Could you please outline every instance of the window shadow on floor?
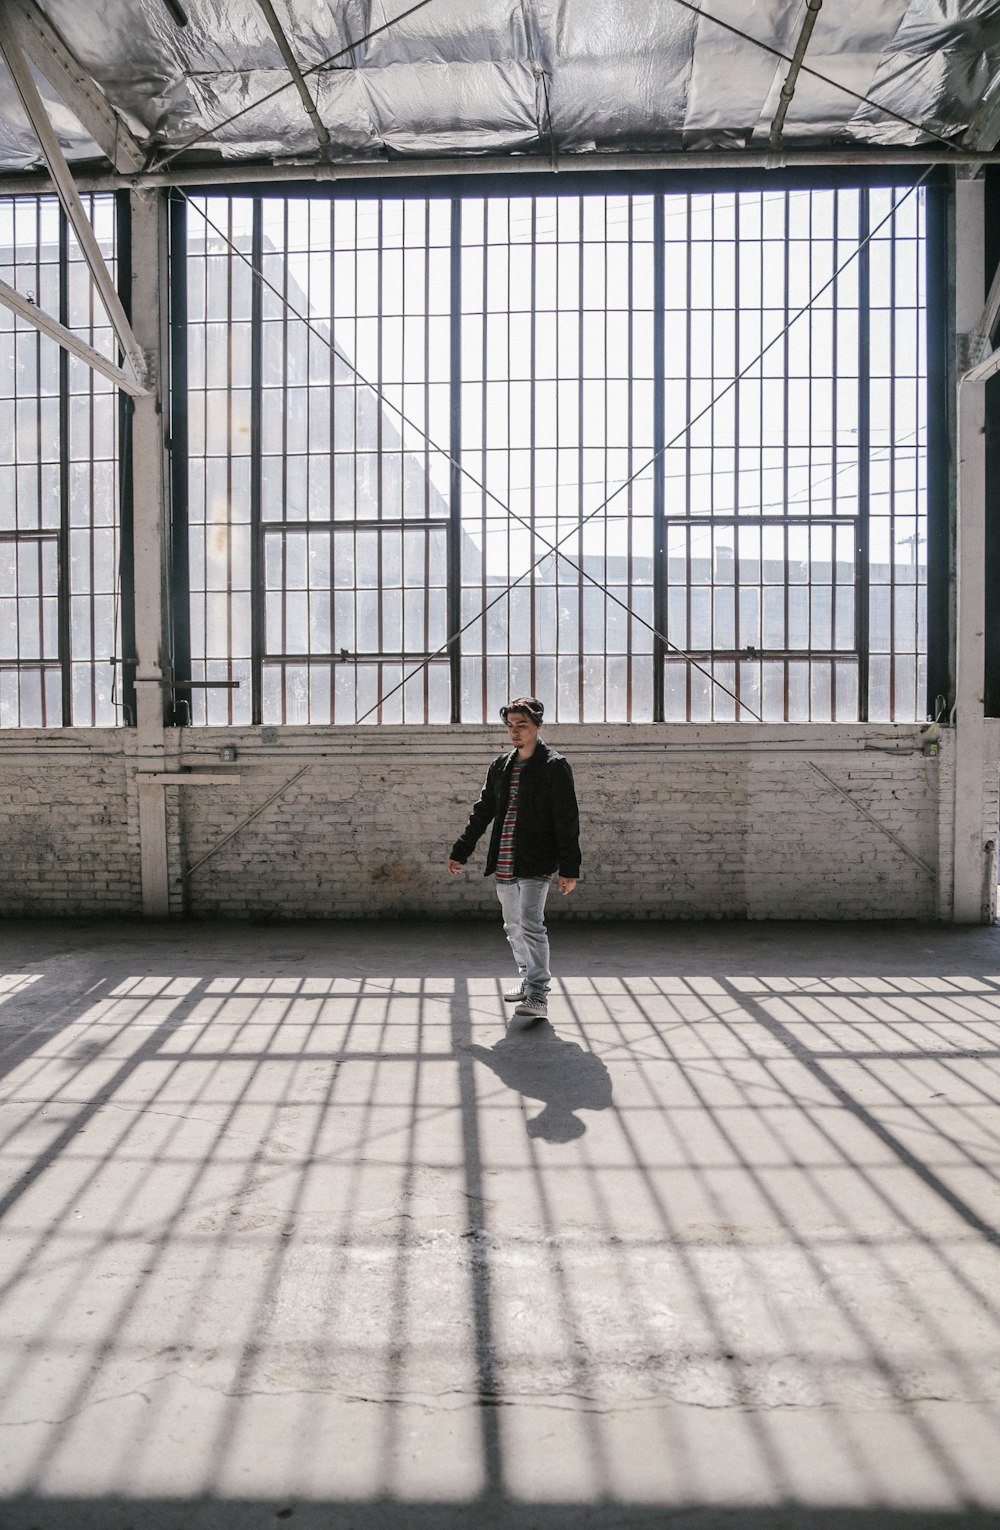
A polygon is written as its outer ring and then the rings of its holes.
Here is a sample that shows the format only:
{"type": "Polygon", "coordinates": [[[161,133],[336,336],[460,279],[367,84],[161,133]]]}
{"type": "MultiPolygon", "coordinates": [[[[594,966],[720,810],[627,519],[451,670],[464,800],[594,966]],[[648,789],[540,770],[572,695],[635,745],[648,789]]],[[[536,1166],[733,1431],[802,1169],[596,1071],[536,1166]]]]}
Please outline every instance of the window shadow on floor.
{"type": "Polygon", "coordinates": [[[122,974],[72,1004],[22,1005],[4,1132],[6,1273],[0,1296],[12,1460],[0,1530],[252,1530],[286,1523],[314,1530],[886,1530],[985,1530],[997,1517],[973,1508],[906,1510],[811,1503],[813,1448],[820,1498],[978,1505],[993,1491],[975,1442],[995,1437],[1000,1315],[995,1297],[1000,978],[729,978],[580,975],[559,985],[556,1026],[508,1027],[497,981],[457,978],[431,958],[403,976],[232,973],[122,974]],[[303,1496],[254,1497],[285,1485],[303,1496]]]}

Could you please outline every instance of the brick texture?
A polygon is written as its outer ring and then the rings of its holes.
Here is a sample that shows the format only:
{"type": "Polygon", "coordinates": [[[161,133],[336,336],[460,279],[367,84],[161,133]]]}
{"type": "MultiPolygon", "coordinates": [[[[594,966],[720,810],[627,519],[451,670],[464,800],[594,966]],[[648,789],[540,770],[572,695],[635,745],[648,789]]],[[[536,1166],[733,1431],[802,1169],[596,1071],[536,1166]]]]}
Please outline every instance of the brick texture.
{"type": "MultiPolygon", "coordinates": [[[[947,917],[938,885],[947,854],[948,734],[936,759],[923,756],[919,728],[868,725],[764,728],[581,725],[551,728],[545,735],[574,765],[583,820],[583,878],[572,898],[557,901],[557,917],[842,919],[947,917]]],[[[200,917],[360,918],[497,916],[494,889],[481,875],[485,842],[460,878],[449,878],[443,864],[480,788],[488,761],[506,742],[496,729],[469,726],[452,729],[281,729],[195,729],[169,734],[168,759],[186,771],[232,774],[231,784],[166,787],[172,912],[200,917]],[[306,764],[310,769],[251,823],[238,826],[306,764]],[[189,876],[184,873],[235,828],[240,831],[189,876]],[[218,750],[235,744],[237,763],[221,766],[218,750]]],[[[0,810],[4,823],[5,871],[0,907],[3,914],[133,914],[141,911],[135,745],[131,733],[67,731],[57,734],[18,734],[0,754],[0,810]]],[[[995,761],[984,789],[984,838],[996,838],[997,787],[995,761]]]]}
{"type": "Polygon", "coordinates": [[[0,752],[0,839],[3,849],[3,876],[0,885],[0,914],[9,916],[135,914],[140,908],[138,825],[134,793],[129,789],[128,737],[114,733],[68,730],[54,734],[23,731],[5,737],[0,752]]]}

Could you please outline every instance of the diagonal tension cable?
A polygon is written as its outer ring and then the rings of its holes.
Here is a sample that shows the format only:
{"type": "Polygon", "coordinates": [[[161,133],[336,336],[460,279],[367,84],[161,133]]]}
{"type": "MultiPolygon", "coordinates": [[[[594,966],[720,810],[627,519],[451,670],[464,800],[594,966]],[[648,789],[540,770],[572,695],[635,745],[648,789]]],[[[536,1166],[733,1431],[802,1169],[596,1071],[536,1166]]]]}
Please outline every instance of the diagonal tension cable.
{"type": "MultiPolygon", "coordinates": [[[[462,633],[533,572],[546,556],[555,555],[677,654],[682,657],[757,720],[763,721],[753,709],[684,650],[674,643],[560,548],[607,506],[613,498],[655,463],[660,453],[644,464],[603,502],[573,527],[556,543],[552,543],[531,523],[518,514],[468,468],[442,447],[377,385],[373,383],[335,346],[332,336],[323,335],[312,319],[299,311],[210,218],[205,210],[193,203],[183,190],[182,195],[231,250],[248,265],[253,274],[281,301],[289,313],[298,320],[337,357],[374,396],[420,436],[430,448],[467,478],[475,488],[496,504],[508,518],[517,522],[545,547],[545,552],[512,581],[474,618],[450,637],[441,648],[420,662],[416,669],[388,693],[380,698],[364,716],[369,716],[426,666],[446,651],[462,633]]],[[[714,399],[662,449],[667,451],[718,401],[714,399]]]]}
{"type": "MultiPolygon", "coordinates": [[[[244,116],[262,106],[296,85],[294,78],[265,94],[238,111],[173,148],[151,167],[157,173],[189,149],[212,138],[219,132],[244,116]]],[[[429,4],[432,0],[418,0],[415,4],[391,19],[350,42],[346,46],[314,65],[300,72],[303,80],[336,62],[429,4]]]]}
{"type": "MultiPolygon", "coordinates": [[[[953,152],[957,152],[955,143],[933,130],[912,120],[869,95],[858,92],[802,62],[801,70],[858,102],[884,114],[917,132],[931,138],[953,152]]],[[[209,128],[203,130],[170,150],[151,167],[159,172],[191,148],[208,141],[225,128],[295,86],[295,80],[289,80],[209,128]]],[[[429,4],[432,0],[418,0],[415,4],[302,72],[303,80],[331,66],[363,45],[429,4]]],[[[689,0],[672,0],[677,4],[778,59],[790,64],[793,60],[791,55],[711,13],[689,0]]],[[[550,151],[554,154],[551,123],[549,118],[550,151]]],[[[546,110],[548,114],[547,85],[543,78],[546,89],[546,110]]]]}
{"type": "MultiPolygon", "coordinates": [[[[955,153],[959,152],[952,141],[923,124],[917,123],[869,95],[858,92],[800,60],[799,65],[800,71],[845,94],[861,104],[866,105],[890,117],[917,132],[933,139],[955,153]]],[[[776,58],[790,64],[794,62],[793,56],[713,14],[691,0],[673,0],[673,3],[691,12],[698,17],[714,24],[776,58]]]]}
{"type": "MultiPolygon", "coordinates": [[[[672,448],[741,381],[786,334],[797,320],[803,317],[854,261],[864,248],[895,215],[911,194],[916,191],[932,172],[929,166],[862,240],[832,275],[782,327],[751,361],[731,380],[660,449],[563,537],[552,551],[557,551],[559,547],[599,513],[639,477],[656,463],[659,458],[672,448]]],[[[651,631],[684,657],[688,656],[651,627],[651,631]]],[[[642,622],[642,618],[636,615],[635,619],[642,622]]]]}
{"type": "MultiPolygon", "coordinates": [[[[581,520],[554,545],[548,543],[543,536],[508,507],[503,505],[499,498],[477,480],[469,470],[445,453],[442,454],[479,488],[505,510],[507,514],[524,526],[547,548],[546,552],[538,558],[517,578],[511,582],[473,618],[452,634],[440,648],[416,665],[413,670],[384,695],[357,720],[358,725],[364,721],[438,657],[442,656],[461,635],[533,572],[550,552],[561,558],[625,610],[627,614],[647,629],[669,649],[684,659],[716,686],[737,703],[737,708],[749,713],[757,721],[765,721],[748,703],[740,698],[711,672],[637,613],[560,550],[566,541],[580,533],[593,518],[604,510],[625,489],[647,471],[725,397],[764,356],[839,278],[860,254],[862,250],[895,215],[911,194],[917,191],[932,171],[929,166],[862,240],[834,273],[786,323],[782,328],[741,371],[646,462],[581,520]]],[[[411,421],[407,421],[431,444],[430,437],[411,421]]],[[[378,397],[383,397],[378,389],[372,388],[378,397]]],[[[385,400],[391,408],[396,408],[389,400],[385,400]]],[[[395,410],[405,420],[401,410],[395,410]]]]}
{"type": "MultiPolygon", "coordinates": [[[[358,369],[336,350],[332,338],[332,322],[330,336],[323,335],[307,317],[299,313],[283,294],[260,273],[256,271],[249,257],[242,251],[217,227],[203,210],[186,198],[195,209],[222,240],[275,294],[292,315],[305,324],[308,329],[364,383],[376,397],[382,398],[383,402],[431,445],[434,444],[428,434],[405,415],[403,411],[364,378],[358,369]]],[[[453,644],[472,626],[481,620],[496,604],[505,599],[510,592],[534,571],[549,553],[547,552],[537,559],[519,576],[502,589],[483,607],[446,640],[437,650],[420,661],[415,667],[387,692],[380,694],[375,703],[355,721],[355,726],[361,725],[413,679],[427,668],[436,659],[444,655],[453,644]]],[[[809,302],[786,322],[782,329],[749,365],[754,366],[773,345],[790,329],[791,325],[807,311],[852,262],[860,253],[864,247],[880,230],[912,193],[916,191],[930,172],[930,167],[912,186],[908,188],[898,202],[894,203],[886,215],[860,242],[857,247],[836,271],[832,277],[810,298],[809,302]]],[[[282,796],[302,777],[313,768],[314,761],[310,761],[299,770],[275,792],[270,796],[232,831],[210,848],[208,852],[184,871],[178,878],[178,882],[183,882],[192,875],[225,844],[250,823],[260,816],[272,802],[282,796]]],[[[671,643],[641,618],[634,615],[623,602],[617,601],[626,611],[650,630],[675,652],[688,659],[690,663],[734,700],[739,708],[750,713],[757,721],[763,721],[760,715],[725,686],[713,675],[675,645],[671,643]]],[[[565,561],[582,572],[566,555],[558,552],[562,542],[582,531],[583,525],[601,511],[627,485],[623,484],[600,505],[566,535],[552,550],[565,561]]],[[[644,472],[655,463],[658,457],[676,443],[680,438],[707,410],[703,410],[697,415],[668,443],[647,462],[638,472],[644,472]]],[[[502,504],[497,497],[476,479],[473,474],[460,463],[454,463],[461,472],[505,509],[513,519],[520,521],[519,517],[502,504]]],[[[734,386],[749,368],[745,369],[727,385],[705,409],[710,409],[734,386]]],[[[456,462],[448,454],[441,452],[451,462],[456,462]]],[[[601,588],[597,581],[588,576],[594,584],[601,588]]],[[[633,481],[639,474],[635,474],[626,483],[633,481]]],[[[539,535],[529,527],[534,535],[539,535]]],[[[843,796],[842,788],[837,788],[843,796]]],[[[435,447],[438,452],[442,449],[435,447]]]]}
{"type": "Polygon", "coordinates": [[[665,647],[682,658],[756,720],[764,719],[714,674],[637,613],[566,553],[559,551],[567,541],[576,536],[622,492],[655,465],[659,458],[672,448],[741,381],[829,289],[930,174],[929,166],[829,277],[744,368],[731,380],[660,449],[555,543],[550,543],[532,524],[520,517],[464,465],[443,448],[336,348],[331,335],[324,335],[310,318],[300,312],[211,219],[184,191],[184,198],[230,250],[249,266],[254,275],[277,297],[284,307],[342,362],[366,388],[424,440],[431,449],[465,476],[474,486],[544,546],[545,552],[509,583],[475,615],[391,689],[385,693],[355,723],[359,725],[435,660],[443,655],[462,634],[527,578],[551,554],[556,555],[663,643],[665,647]]]}

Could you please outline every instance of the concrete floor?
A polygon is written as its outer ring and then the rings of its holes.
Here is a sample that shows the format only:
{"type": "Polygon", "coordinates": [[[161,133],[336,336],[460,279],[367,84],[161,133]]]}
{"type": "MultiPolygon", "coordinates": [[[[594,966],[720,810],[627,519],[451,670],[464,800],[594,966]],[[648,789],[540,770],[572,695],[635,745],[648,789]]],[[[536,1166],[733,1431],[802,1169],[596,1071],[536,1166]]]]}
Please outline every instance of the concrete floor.
{"type": "Polygon", "coordinates": [[[622,1527],[854,1530],[1000,1526],[1000,933],[910,926],[553,925],[556,984],[549,1025],[505,1034],[506,955],[498,925],[168,926],[8,923],[0,926],[0,1075],[3,1218],[0,1228],[0,1523],[4,1530],[258,1530],[284,1523],[316,1530],[612,1530],[622,1527]]]}

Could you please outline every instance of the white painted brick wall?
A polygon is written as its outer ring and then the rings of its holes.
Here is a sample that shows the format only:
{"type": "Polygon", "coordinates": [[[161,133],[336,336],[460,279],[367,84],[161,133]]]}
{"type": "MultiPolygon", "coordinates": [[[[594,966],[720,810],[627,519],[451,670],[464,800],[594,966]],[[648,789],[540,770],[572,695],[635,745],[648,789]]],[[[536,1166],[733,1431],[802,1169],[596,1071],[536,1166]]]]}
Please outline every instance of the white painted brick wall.
{"type": "MultiPolygon", "coordinates": [[[[935,918],[938,913],[938,865],[949,844],[940,808],[946,806],[951,736],[945,733],[939,759],[925,759],[917,726],[712,727],[582,725],[551,728],[545,735],[574,765],[583,819],[583,879],[571,899],[552,899],[561,918],[935,918]],[[899,837],[903,849],[865,818],[834,787],[838,786],[899,837]]],[[[487,764],[506,742],[498,729],[467,726],[450,730],[285,728],[268,744],[257,729],[195,729],[168,734],[168,756],[184,769],[233,773],[233,785],[166,788],[172,911],[202,917],[496,917],[495,892],[482,876],[485,840],[462,878],[450,879],[443,864],[480,788],[487,764]],[[307,763],[308,773],[188,878],[182,873],[307,763]],[[238,748],[236,765],[221,766],[217,753],[224,744],[238,748]]],[[[140,912],[136,762],[133,734],[74,730],[57,734],[12,734],[0,741],[0,814],[4,820],[5,876],[0,902],[3,915],[140,912]]],[[[983,794],[987,837],[996,838],[996,762],[983,794]]]]}
{"type": "Polygon", "coordinates": [[[61,730],[57,733],[21,730],[0,736],[0,838],[3,874],[0,883],[0,916],[134,914],[140,907],[137,819],[129,786],[128,751],[131,739],[115,731],[61,730]]]}

